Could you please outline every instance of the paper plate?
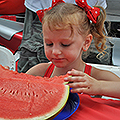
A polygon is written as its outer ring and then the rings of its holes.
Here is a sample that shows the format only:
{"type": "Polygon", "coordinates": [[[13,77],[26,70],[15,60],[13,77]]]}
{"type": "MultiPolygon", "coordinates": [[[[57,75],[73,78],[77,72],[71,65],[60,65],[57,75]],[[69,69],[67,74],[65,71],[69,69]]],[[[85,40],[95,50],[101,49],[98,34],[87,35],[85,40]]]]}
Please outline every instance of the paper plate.
{"type": "Polygon", "coordinates": [[[64,120],[70,117],[77,109],[79,107],[80,101],[79,97],[77,93],[70,93],[68,100],[64,108],[63,109],[53,120],[64,120]]]}
{"type": "Polygon", "coordinates": [[[14,66],[14,56],[11,51],[6,48],[2,46],[0,46],[0,57],[1,55],[0,60],[0,64],[4,66],[9,66],[11,68],[15,67],[14,66]]]}
{"type": "Polygon", "coordinates": [[[14,70],[15,72],[16,64],[17,59],[18,61],[19,55],[16,51],[16,53],[14,56],[13,54],[10,50],[5,47],[1,46],[0,47],[0,64],[3,66],[9,66],[10,68],[10,70],[14,70]]]}

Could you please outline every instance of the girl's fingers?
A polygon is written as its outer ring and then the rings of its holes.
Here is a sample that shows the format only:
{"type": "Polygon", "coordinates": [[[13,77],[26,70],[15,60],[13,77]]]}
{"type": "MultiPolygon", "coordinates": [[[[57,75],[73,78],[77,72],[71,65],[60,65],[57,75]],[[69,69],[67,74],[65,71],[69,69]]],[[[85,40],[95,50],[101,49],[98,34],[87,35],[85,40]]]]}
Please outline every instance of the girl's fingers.
{"type": "Polygon", "coordinates": [[[84,82],[86,80],[84,78],[85,74],[83,72],[72,69],[72,71],[68,71],[68,73],[69,77],[64,78],[65,82],[84,82]]]}
{"type": "Polygon", "coordinates": [[[85,88],[89,86],[84,82],[76,82],[74,83],[68,83],[68,85],[72,88],[85,88]]]}
{"type": "Polygon", "coordinates": [[[84,87],[86,88],[75,88],[71,89],[71,92],[74,93],[83,93],[88,94],[90,90],[90,88],[88,87],[84,87]]]}
{"type": "Polygon", "coordinates": [[[85,78],[80,76],[70,76],[63,79],[65,80],[63,81],[68,82],[85,82],[85,78]]]}
{"type": "Polygon", "coordinates": [[[66,72],[69,74],[67,75],[76,76],[84,76],[85,75],[82,71],[78,71],[74,69],[71,69],[73,70],[66,72]]]}

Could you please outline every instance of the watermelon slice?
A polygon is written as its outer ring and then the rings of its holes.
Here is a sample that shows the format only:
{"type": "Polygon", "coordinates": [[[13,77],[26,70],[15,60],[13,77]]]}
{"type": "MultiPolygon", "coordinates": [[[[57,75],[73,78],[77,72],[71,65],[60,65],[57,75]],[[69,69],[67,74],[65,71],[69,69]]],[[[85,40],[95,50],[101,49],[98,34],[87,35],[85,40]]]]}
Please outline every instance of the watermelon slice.
{"type": "MultiPolygon", "coordinates": [[[[67,101],[69,94],[69,86],[63,84],[63,81],[62,83],[60,82],[50,82],[56,80],[52,78],[52,80],[50,79],[28,75],[24,73],[19,73],[12,71],[4,69],[1,65],[0,67],[0,112],[0,120],[6,119],[6,120],[10,119],[14,120],[15,119],[19,120],[23,119],[28,120],[43,120],[48,119],[60,112],[65,105],[67,101]]],[[[57,78],[58,80],[55,81],[60,81],[58,76],[57,78]]],[[[62,78],[64,77],[60,78],[60,79],[64,79],[62,78]]]]}

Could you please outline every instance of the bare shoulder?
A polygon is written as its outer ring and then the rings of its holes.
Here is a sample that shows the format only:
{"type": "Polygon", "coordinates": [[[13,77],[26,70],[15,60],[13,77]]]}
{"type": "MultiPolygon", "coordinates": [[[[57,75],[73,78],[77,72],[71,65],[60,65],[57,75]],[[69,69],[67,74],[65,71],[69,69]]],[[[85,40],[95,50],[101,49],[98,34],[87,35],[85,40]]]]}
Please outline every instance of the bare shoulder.
{"type": "Polygon", "coordinates": [[[99,80],[113,81],[120,81],[120,78],[112,72],[110,71],[100,69],[93,67],[92,73],[92,77],[93,77],[99,80]]]}
{"type": "Polygon", "coordinates": [[[38,76],[42,76],[43,77],[48,67],[51,63],[42,63],[38,64],[29,69],[26,73],[31,75],[38,76]]]}

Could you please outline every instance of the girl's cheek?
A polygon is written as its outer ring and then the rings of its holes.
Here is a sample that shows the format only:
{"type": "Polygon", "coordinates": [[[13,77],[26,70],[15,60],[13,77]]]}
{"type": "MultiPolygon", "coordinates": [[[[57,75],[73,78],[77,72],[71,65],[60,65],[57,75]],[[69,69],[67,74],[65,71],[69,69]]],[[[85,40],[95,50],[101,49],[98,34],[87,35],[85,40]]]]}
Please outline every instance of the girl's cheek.
{"type": "Polygon", "coordinates": [[[46,47],[45,52],[45,54],[50,54],[50,50],[51,51],[48,47],[48,50],[46,47]]]}

